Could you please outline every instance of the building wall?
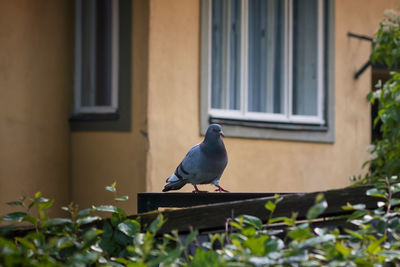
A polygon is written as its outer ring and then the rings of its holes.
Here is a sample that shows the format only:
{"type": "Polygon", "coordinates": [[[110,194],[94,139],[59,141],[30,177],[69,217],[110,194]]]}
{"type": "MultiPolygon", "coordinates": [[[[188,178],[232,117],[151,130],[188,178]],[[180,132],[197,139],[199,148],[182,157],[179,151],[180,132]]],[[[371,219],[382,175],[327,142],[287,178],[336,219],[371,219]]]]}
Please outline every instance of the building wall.
{"type": "Polygon", "coordinates": [[[113,204],[112,200],[113,194],[105,191],[104,187],[116,181],[118,195],[129,195],[129,200],[120,204],[129,214],[136,213],[136,193],[145,191],[146,159],[147,141],[146,137],[147,131],[147,97],[148,25],[148,2],[144,0],[134,0],[132,6],[132,67],[131,128],[131,132],[107,132],[103,131],[87,132],[82,131],[72,132],[71,144],[72,162],[72,199],[82,208],[90,207],[94,204],[113,204]]]}
{"type": "MultiPolygon", "coordinates": [[[[40,191],[47,197],[56,199],[56,207],[67,204],[70,200],[70,138],[68,121],[72,96],[73,28],[71,21],[73,6],[71,1],[29,0],[8,1],[0,0],[0,155],[0,213],[12,210],[4,204],[8,201],[16,200],[23,195],[32,197],[36,191],[40,191]]],[[[62,212],[58,207],[56,214],[62,212]]]]}
{"type": "MultiPolygon", "coordinates": [[[[132,6],[132,89],[131,132],[70,132],[68,122],[71,113],[73,80],[73,1],[28,0],[0,1],[0,203],[16,199],[23,195],[31,196],[41,190],[45,196],[56,199],[56,208],[73,201],[83,208],[96,204],[111,204],[111,196],[103,187],[117,181],[118,193],[130,196],[130,200],[122,205],[130,213],[136,212],[136,193],[144,191],[161,192],[167,176],[173,172],[191,146],[201,141],[200,124],[200,0],[134,0],[132,6]]],[[[347,37],[348,31],[373,36],[385,8],[398,8],[400,0],[375,1],[371,0],[336,0],[335,21],[335,144],[325,144],[234,138],[225,138],[230,161],[221,181],[222,185],[234,192],[245,191],[250,192],[311,191],[348,186],[350,175],[362,173],[361,165],[369,157],[365,150],[370,141],[370,111],[365,96],[371,87],[370,69],[355,81],[352,75],[367,61],[370,51],[370,43],[347,37]]],[[[6,205],[0,204],[0,212],[10,211],[6,205]]],[[[186,186],[183,191],[192,191],[191,186],[186,186]]],[[[211,190],[211,186],[202,187],[211,190]]]]}
{"type": "MultiPolygon", "coordinates": [[[[350,184],[348,176],[364,173],[360,166],[369,158],[366,149],[370,141],[370,108],[365,96],[371,88],[371,75],[369,69],[357,80],[353,80],[353,75],[368,59],[370,52],[370,43],[347,37],[347,31],[372,36],[376,30],[386,8],[396,8],[400,6],[400,1],[347,0],[335,0],[335,65],[334,69],[335,97],[335,144],[326,144],[235,138],[224,138],[229,156],[229,162],[221,181],[221,185],[234,192],[260,192],[311,191],[342,187],[350,184]]],[[[200,96],[200,0],[150,0],[149,70],[148,121],[150,148],[148,155],[147,191],[160,192],[165,184],[165,180],[175,169],[191,146],[201,141],[199,116],[200,96]]],[[[185,186],[183,191],[192,191],[192,186],[185,186]]],[[[210,186],[202,187],[211,190],[210,186]]]]}

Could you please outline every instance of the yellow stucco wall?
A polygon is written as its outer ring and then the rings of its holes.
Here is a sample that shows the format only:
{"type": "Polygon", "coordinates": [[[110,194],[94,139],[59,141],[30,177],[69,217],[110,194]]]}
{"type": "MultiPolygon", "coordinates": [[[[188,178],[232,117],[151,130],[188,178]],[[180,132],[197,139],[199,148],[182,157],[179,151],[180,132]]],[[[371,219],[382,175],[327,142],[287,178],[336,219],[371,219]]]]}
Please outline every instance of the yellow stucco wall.
{"type": "MultiPolygon", "coordinates": [[[[336,140],[334,144],[326,144],[231,138],[224,138],[229,156],[229,162],[220,184],[234,192],[269,192],[292,191],[311,191],[342,187],[349,184],[349,176],[362,173],[361,165],[369,157],[365,150],[370,140],[370,108],[365,96],[371,87],[371,74],[369,70],[357,80],[353,80],[353,75],[368,59],[370,51],[370,43],[346,37],[348,31],[372,36],[383,16],[384,9],[400,7],[400,1],[352,0],[335,0],[335,66],[334,70],[335,84],[335,132],[336,140]]],[[[200,0],[150,0],[149,75],[148,126],[151,148],[148,157],[147,190],[157,192],[162,190],[165,180],[174,170],[191,146],[201,141],[199,120],[200,96],[200,0]]],[[[187,184],[184,191],[191,191],[192,187],[187,184]]],[[[211,190],[211,186],[202,187],[211,190]]]]}
{"type": "Polygon", "coordinates": [[[130,214],[136,213],[136,193],[145,191],[146,158],[147,142],[145,135],[147,128],[146,114],[147,106],[147,65],[148,55],[147,51],[148,27],[148,2],[144,0],[137,0],[132,2],[132,67],[131,128],[131,132],[106,132],[102,131],[88,132],[72,132],[71,144],[72,162],[72,199],[83,208],[91,207],[92,204],[112,204],[112,193],[104,191],[104,187],[116,180],[118,194],[129,196],[130,200],[119,204],[130,214]]]}
{"type": "Polygon", "coordinates": [[[0,19],[0,212],[10,211],[5,202],[18,199],[22,195],[33,196],[35,192],[40,191],[47,197],[56,198],[55,206],[59,207],[69,202],[70,182],[70,138],[68,120],[72,95],[73,29],[70,19],[72,15],[73,7],[71,1],[29,0],[8,1],[0,0],[0,19]]]}

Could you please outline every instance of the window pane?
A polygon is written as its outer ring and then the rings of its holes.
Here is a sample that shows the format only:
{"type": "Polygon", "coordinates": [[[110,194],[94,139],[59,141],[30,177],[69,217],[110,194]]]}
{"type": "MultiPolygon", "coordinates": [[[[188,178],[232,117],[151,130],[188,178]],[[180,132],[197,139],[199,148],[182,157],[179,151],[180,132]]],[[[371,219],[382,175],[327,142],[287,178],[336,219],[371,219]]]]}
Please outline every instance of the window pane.
{"type": "Polygon", "coordinates": [[[284,75],[284,1],[278,0],[249,0],[249,40],[248,62],[249,66],[248,75],[248,110],[253,112],[284,113],[284,85],[283,81],[284,75]]]}
{"type": "Polygon", "coordinates": [[[317,35],[318,33],[318,0],[309,0],[305,1],[297,0],[293,0],[293,114],[298,115],[318,115],[318,79],[318,67],[317,63],[318,39],[317,35]]]}
{"type": "Polygon", "coordinates": [[[112,32],[111,4],[111,0],[91,0],[87,1],[82,1],[82,79],[81,106],[111,106],[111,67],[112,49],[111,45],[112,41],[111,30],[112,32]]]}
{"type": "Polygon", "coordinates": [[[211,55],[212,61],[211,66],[212,70],[211,91],[211,107],[218,109],[229,109],[236,110],[240,108],[240,26],[241,0],[214,0],[212,3],[212,48],[211,55]]]}

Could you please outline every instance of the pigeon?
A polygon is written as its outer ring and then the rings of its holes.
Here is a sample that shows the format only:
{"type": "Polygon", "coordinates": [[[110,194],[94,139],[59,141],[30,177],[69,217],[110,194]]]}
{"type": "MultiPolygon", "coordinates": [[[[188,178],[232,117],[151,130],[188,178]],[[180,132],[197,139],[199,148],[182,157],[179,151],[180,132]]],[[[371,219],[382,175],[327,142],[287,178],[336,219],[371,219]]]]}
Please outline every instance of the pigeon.
{"type": "Polygon", "coordinates": [[[175,171],[166,181],[167,183],[162,191],[165,192],[172,190],[178,190],[188,183],[192,184],[195,189],[192,193],[205,193],[208,191],[200,191],[197,187],[198,184],[213,184],[218,188],[214,191],[223,192],[230,192],[219,186],[219,181],[228,161],[227,153],[222,138],[224,135],[220,125],[216,124],[211,124],[208,128],[203,142],[192,147],[178,166],[175,171]]]}

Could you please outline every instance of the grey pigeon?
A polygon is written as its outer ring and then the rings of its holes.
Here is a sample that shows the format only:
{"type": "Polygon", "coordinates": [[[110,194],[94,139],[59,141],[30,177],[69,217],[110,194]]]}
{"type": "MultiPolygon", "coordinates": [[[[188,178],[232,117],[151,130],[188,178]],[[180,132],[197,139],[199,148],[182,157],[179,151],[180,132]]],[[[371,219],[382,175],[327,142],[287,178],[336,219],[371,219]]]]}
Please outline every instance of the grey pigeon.
{"type": "Polygon", "coordinates": [[[219,181],[228,161],[227,153],[221,136],[225,136],[219,124],[211,124],[208,128],[203,142],[192,147],[178,166],[175,171],[166,181],[167,183],[162,191],[165,192],[172,190],[178,190],[188,183],[192,184],[195,188],[194,193],[207,192],[207,191],[199,191],[196,185],[201,184],[213,184],[217,187],[216,191],[223,192],[230,192],[219,186],[219,181]]]}

